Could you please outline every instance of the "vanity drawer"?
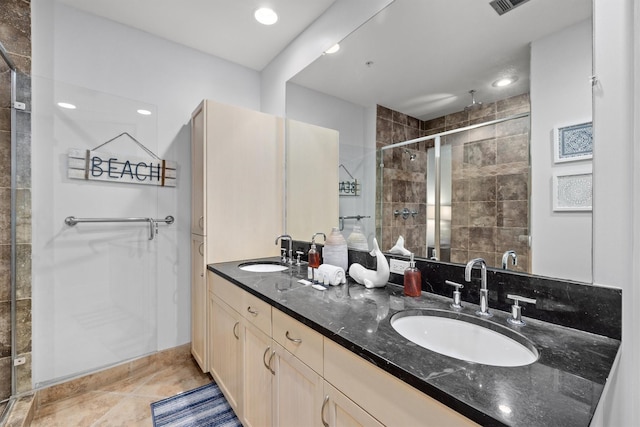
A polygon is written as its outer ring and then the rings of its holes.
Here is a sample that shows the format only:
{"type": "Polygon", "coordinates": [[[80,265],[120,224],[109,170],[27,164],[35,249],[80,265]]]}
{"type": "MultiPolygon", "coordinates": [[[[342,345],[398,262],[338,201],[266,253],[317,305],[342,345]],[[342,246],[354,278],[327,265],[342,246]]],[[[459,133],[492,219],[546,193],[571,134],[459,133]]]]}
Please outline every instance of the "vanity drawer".
{"type": "Polygon", "coordinates": [[[273,329],[273,339],[280,344],[287,350],[315,371],[322,375],[323,371],[323,337],[318,333],[307,326],[276,309],[272,309],[273,329]]]}
{"type": "Polygon", "coordinates": [[[269,336],[271,336],[272,321],[271,316],[271,305],[263,301],[251,294],[243,290],[243,306],[239,311],[243,317],[245,317],[249,322],[253,324],[263,332],[269,336]]]}
{"type": "Polygon", "coordinates": [[[243,298],[244,290],[218,275],[211,272],[209,272],[210,283],[210,291],[227,304],[237,312],[242,314],[244,303],[243,298]]]}

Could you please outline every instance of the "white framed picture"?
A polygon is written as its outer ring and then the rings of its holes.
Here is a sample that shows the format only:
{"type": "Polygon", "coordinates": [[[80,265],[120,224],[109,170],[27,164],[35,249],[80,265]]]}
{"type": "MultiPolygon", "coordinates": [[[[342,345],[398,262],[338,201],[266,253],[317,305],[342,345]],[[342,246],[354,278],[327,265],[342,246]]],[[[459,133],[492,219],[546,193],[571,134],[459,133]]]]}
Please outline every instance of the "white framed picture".
{"type": "Polygon", "coordinates": [[[590,164],[585,166],[568,169],[565,171],[553,173],[553,210],[558,212],[567,211],[592,211],[592,168],[590,164]]]}
{"type": "Polygon", "coordinates": [[[592,121],[581,121],[573,123],[554,127],[554,162],[558,163],[574,161],[591,159],[593,155],[593,150],[592,121]]]}

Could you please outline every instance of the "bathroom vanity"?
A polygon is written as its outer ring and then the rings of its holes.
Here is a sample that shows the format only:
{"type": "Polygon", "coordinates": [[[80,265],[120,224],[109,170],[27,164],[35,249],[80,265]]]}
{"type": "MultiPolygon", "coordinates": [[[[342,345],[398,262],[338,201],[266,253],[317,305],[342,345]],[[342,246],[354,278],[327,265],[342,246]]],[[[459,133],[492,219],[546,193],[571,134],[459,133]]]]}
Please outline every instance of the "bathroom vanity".
{"type": "MultiPolygon", "coordinates": [[[[351,282],[321,292],[299,282],[307,273],[306,265],[291,265],[286,271],[264,273],[243,271],[238,267],[242,262],[209,264],[210,342],[210,371],[245,425],[448,425],[589,426],[620,346],[617,339],[526,317],[526,326],[508,325],[509,313],[494,309],[490,322],[510,329],[533,344],[539,356],[535,362],[523,366],[505,367],[466,362],[425,349],[404,338],[391,327],[390,319],[395,313],[416,309],[452,311],[449,298],[425,292],[418,298],[405,297],[401,286],[390,284],[380,289],[368,289],[351,282]]],[[[460,313],[473,316],[478,306],[464,302],[460,313]]]]}

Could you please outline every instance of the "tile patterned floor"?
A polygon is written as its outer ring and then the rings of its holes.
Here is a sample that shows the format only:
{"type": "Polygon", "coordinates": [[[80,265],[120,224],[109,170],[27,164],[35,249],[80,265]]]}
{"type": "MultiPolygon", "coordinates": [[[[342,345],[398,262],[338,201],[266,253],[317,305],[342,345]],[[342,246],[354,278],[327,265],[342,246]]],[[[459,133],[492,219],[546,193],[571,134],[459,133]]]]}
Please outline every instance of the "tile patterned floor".
{"type": "Polygon", "coordinates": [[[144,426],[148,427],[152,426],[150,407],[151,403],[203,385],[212,381],[208,374],[203,374],[191,358],[183,362],[161,369],[155,372],[133,377],[69,398],[57,401],[43,406],[38,409],[30,426],[35,427],[71,427],[144,426]]]}

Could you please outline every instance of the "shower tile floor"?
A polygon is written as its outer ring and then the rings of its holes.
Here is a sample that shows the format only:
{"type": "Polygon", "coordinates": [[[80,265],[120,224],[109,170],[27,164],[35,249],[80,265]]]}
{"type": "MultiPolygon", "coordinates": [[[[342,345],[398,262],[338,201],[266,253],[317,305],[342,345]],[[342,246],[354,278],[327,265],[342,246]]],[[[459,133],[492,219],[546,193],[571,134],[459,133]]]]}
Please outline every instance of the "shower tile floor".
{"type": "Polygon", "coordinates": [[[137,426],[152,426],[150,406],[151,403],[206,384],[212,381],[208,374],[203,374],[192,358],[148,374],[128,378],[73,397],[56,401],[38,408],[31,424],[32,427],[58,427],[137,426]]]}

